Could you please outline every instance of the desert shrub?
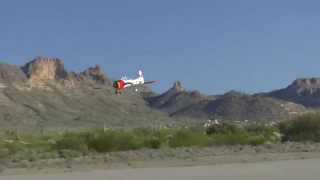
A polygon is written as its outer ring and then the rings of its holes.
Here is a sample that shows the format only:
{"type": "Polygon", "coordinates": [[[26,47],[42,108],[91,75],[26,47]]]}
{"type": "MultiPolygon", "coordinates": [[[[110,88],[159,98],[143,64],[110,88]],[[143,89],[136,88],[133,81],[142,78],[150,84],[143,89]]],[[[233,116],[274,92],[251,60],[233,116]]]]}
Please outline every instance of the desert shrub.
{"type": "Polygon", "coordinates": [[[10,154],[10,150],[4,146],[0,146],[0,160],[3,159],[4,159],[8,158],[10,154]]]}
{"type": "Polygon", "coordinates": [[[115,151],[133,150],[141,148],[142,144],[143,146],[143,142],[140,138],[136,138],[132,133],[128,132],[123,132],[119,131],[121,132],[114,132],[115,136],[114,146],[116,147],[115,151]]]}
{"type": "Polygon", "coordinates": [[[31,151],[39,153],[44,152],[48,152],[53,150],[53,146],[52,148],[53,143],[49,143],[51,142],[47,139],[45,139],[41,136],[23,135],[20,140],[20,143],[25,143],[24,145],[24,149],[27,150],[33,150],[31,151]]]}
{"type": "Polygon", "coordinates": [[[154,130],[152,134],[149,136],[144,137],[144,147],[148,148],[157,149],[162,148],[160,147],[165,147],[170,146],[169,143],[169,142],[176,130],[170,129],[157,129],[159,130],[154,130]]]}
{"type": "Polygon", "coordinates": [[[24,149],[23,146],[15,142],[11,143],[6,143],[4,146],[5,150],[6,148],[8,152],[8,155],[13,155],[20,151],[22,151],[24,149]]]}
{"type": "Polygon", "coordinates": [[[213,145],[233,145],[242,144],[246,144],[247,136],[243,134],[239,134],[231,133],[225,134],[219,133],[221,134],[217,134],[211,135],[211,139],[210,144],[213,145]]]}
{"type": "Polygon", "coordinates": [[[144,147],[152,149],[159,149],[162,145],[161,139],[156,137],[151,137],[153,138],[149,138],[145,140],[143,144],[144,144],[144,147]]]}
{"type": "Polygon", "coordinates": [[[263,136],[266,141],[266,142],[275,143],[279,142],[281,140],[279,136],[279,128],[262,124],[251,124],[245,127],[245,131],[251,134],[253,135],[251,136],[263,136]]]}
{"type": "Polygon", "coordinates": [[[153,130],[149,128],[138,128],[131,131],[133,136],[135,137],[136,141],[139,141],[139,147],[142,147],[156,149],[160,148],[162,144],[161,140],[161,136],[159,132],[159,130],[153,130]]]}
{"type": "Polygon", "coordinates": [[[263,124],[250,124],[244,127],[245,131],[257,134],[271,133],[277,130],[275,129],[277,128],[275,128],[268,126],[267,126],[263,124]]]}
{"type": "Polygon", "coordinates": [[[86,140],[86,137],[83,135],[85,134],[77,133],[66,133],[56,140],[56,143],[53,145],[55,149],[59,150],[57,151],[66,150],[72,150],[81,152],[85,153],[88,152],[88,148],[86,140]]]}
{"type": "Polygon", "coordinates": [[[67,149],[63,149],[59,151],[59,157],[61,158],[68,159],[72,158],[79,157],[82,155],[84,155],[80,152],[75,150],[67,149]]]}
{"type": "Polygon", "coordinates": [[[236,133],[218,134],[211,135],[210,145],[251,145],[255,146],[259,145],[264,144],[267,140],[264,136],[260,135],[251,134],[244,132],[240,133],[236,133]]]}
{"type": "Polygon", "coordinates": [[[96,132],[93,134],[88,138],[88,144],[89,148],[98,152],[106,152],[117,151],[132,150],[140,148],[142,143],[133,135],[133,133],[128,132],[120,130],[116,131],[115,130],[105,131],[100,131],[96,132]]]}
{"type": "Polygon", "coordinates": [[[153,136],[151,135],[155,134],[155,131],[150,128],[138,128],[134,129],[131,131],[135,136],[146,137],[153,136]]]}
{"type": "Polygon", "coordinates": [[[270,137],[265,137],[262,135],[250,135],[247,140],[246,146],[247,145],[256,146],[265,144],[267,142],[271,142],[269,138],[270,137]]]}
{"type": "MultiPolygon", "coordinates": [[[[275,142],[273,135],[277,130],[273,128],[261,125],[239,126],[229,123],[222,123],[222,124],[210,126],[207,130],[200,127],[183,128],[179,129],[175,128],[168,129],[168,128],[159,129],[141,128],[129,130],[111,130],[95,129],[78,132],[69,132],[61,134],[55,133],[44,135],[19,135],[7,133],[0,143],[0,159],[3,157],[10,157],[14,156],[18,159],[27,159],[31,161],[44,158],[64,157],[66,158],[84,155],[90,152],[96,152],[100,153],[118,151],[134,150],[143,148],[158,149],[164,147],[183,147],[196,146],[200,147],[214,145],[236,145],[240,144],[247,145],[259,145],[268,142],[275,142]],[[9,140],[7,144],[4,140],[9,140]]],[[[294,121],[287,122],[282,124],[282,131],[288,139],[298,134],[299,138],[304,137],[297,133],[299,128],[304,127],[300,134],[308,130],[312,129],[312,138],[316,139],[315,135],[320,128],[319,122],[316,126],[313,120],[303,126],[299,125],[295,125],[294,121]]]]}
{"type": "Polygon", "coordinates": [[[264,125],[265,124],[250,124],[242,126],[236,124],[228,123],[223,123],[221,124],[214,124],[207,128],[206,133],[210,136],[210,140],[209,144],[212,145],[253,145],[255,146],[263,144],[267,142],[269,142],[273,143],[278,142],[278,138],[274,136],[276,132],[278,132],[277,128],[272,127],[264,125]]]}
{"type": "Polygon", "coordinates": [[[231,123],[224,123],[220,124],[214,124],[209,127],[206,129],[206,133],[209,135],[214,134],[223,134],[236,133],[240,131],[242,131],[242,129],[236,125],[231,123]]]}
{"type": "Polygon", "coordinates": [[[301,142],[305,141],[320,142],[320,114],[318,113],[311,113],[307,114],[301,115],[291,120],[288,120],[283,122],[279,124],[280,133],[282,134],[282,141],[301,141],[301,142]]]}
{"type": "Polygon", "coordinates": [[[204,146],[208,145],[209,139],[209,137],[204,133],[196,132],[192,131],[189,129],[180,129],[182,130],[177,130],[172,136],[169,142],[170,147],[179,147],[198,146],[204,146]]]}

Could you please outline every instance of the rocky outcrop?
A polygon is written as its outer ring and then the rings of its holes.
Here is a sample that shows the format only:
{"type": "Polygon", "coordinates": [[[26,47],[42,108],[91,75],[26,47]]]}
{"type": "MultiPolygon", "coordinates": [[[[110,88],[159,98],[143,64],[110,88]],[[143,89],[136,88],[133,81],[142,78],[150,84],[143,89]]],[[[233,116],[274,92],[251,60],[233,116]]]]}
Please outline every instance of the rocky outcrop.
{"type": "Polygon", "coordinates": [[[207,98],[207,97],[201,94],[200,92],[196,91],[192,91],[190,92],[185,90],[180,81],[176,81],[173,85],[168,91],[158,96],[147,98],[147,100],[151,106],[152,107],[166,112],[170,114],[187,107],[197,103],[207,98]]]}
{"type": "Polygon", "coordinates": [[[33,60],[22,67],[23,72],[24,71],[28,78],[31,87],[44,88],[46,88],[48,83],[51,82],[61,81],[67,77],[67,71],[65,70],[63,62],[60,59],[56,58],[52,58],[38,57],[33,60]]]}
{"type": "Polygon", "coordinates": [[[80,78],[86,80],[92,80],[101,84],[107,84],[111,85],[111,81],[107,78],[101,67],[98,65],[94,66],[96,67],[91,67],[81,73],[80,74],[80,78]]]}
{"type": "Polygon", "coordinates": [[[38,57],[33,60],[21,68],[25,74],[32,88],[37,88],[48,89],[47,85],[50,83],[53,84],[60,84],[68,88],[74,88],[81,84],[89,82],[94,83],[111,86],[111,80],[108,79],[104,73],[101,67],[97,65],[94,67],[89,68],[81,73],[69,72],[65,70],[64,66],[63,61],[57,58],[38,57]]]}
{"type": "Polygon", "coordinates": [[[64,79],[67,75],[67,71],[65,70],[63,62],[59,59],[57,58],[52,58],[38,57],[32,61],[28,63],[23,67],[22,68],[27,75],[30,81],[43,81],[56,80],[60,80],[64,79]]]}
{"type": "Polygon", "coordinates": [[[263,94],[263,95],[280,99],[293,102],[296,103],[301,104],[308,107],[320,107],[320,78],[302,78],[304,79],[299,79],[295,80],[292,84],[287,87],[283,89],[278,90],[263,94]]]}
{"type": "Polygon", "coordinates": [[[175,83],[174,81],[174,84],[172,88],[171,87],[170,91],[174,91],[175,93],[184,92],[185,90],[183,87],[181,82],[180,81],[176,81],[175,83]]]}
{"type": "Polygon", "coordinates": [[[27,78],[25,74],[20,68],[19,66],[6,64],[0,64],[0,83],[3,84],[9,84],[22,83],[27,81],[27,78]]]}
{"type": "Polygon", "coordinates": [[[95,67],[91,67],[84,71],[80,73],[70,72],[68,73],[66,78],[64,79],[63,84],[68,88],[73,88],[78,86],[82,84],[86,84],[90,83],[108,86],[109,87],[111,87],[112,83],[110,79],[108,78],[107,77],[100,66],[96,65],[95,67]]]}

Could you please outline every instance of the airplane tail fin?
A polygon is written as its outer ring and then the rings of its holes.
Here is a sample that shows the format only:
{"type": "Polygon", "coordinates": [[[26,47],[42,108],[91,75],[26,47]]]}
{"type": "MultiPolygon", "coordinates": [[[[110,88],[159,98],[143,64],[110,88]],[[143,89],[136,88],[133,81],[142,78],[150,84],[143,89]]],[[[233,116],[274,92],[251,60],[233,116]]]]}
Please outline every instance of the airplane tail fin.
{"type": "Polygon", "coordinates": [[[144,71],[140,70],[138,72],[139,77],[143,77],[143,72],[144,71]]]}
{"type": "Polygon", "coordinates": [[[144,84],[144,80],[143,71],[141,70],[138,71],[139,78],[138,78],[140,82],[140,84],[144,84]]]}

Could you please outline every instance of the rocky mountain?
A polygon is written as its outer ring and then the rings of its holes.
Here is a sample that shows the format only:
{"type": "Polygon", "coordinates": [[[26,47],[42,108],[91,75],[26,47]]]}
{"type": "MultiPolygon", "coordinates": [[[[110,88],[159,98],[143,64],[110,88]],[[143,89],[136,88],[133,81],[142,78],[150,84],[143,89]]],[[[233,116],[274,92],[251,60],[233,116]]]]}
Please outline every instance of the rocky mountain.
{"type": "Polygon", "coordinates": [[[12,65],[0,64],[0,129],[5,129],[14,127],[22,130],[57,129],[82,128],[107,126],[105,127],[124,127],[147,126],[169,122],[169,117],[165,114],[151,109],[140,95],[136,93],[125,93],[120,96],[115,94],[111,84],[111,79],[107,77],[99,66],[89,68],[83,72],[78,73],[67,71],[64,67],[62,60],[55,58],[50,58],[38,57],[22,67],[12,65]]]}
{"type": "Polygon", "coordinates": [[[176,82],[172,88],[163,94],[152,98],[147,99],[151,106],[152,107],[168,113],[173,117],[184,117],[200,119],[216,119],[214,118],[230,120],[280,120],[289,116],[301,113],[307,110],[301,105],[258,95],[250,95],[233,91],[232,91],[220,96],[205,96],[196,91],[190,92],[186,91],[182,86],[180,82],[176,82]]]}
{"type": "Polygon", "coordinates": [[[172,114],[174,116],[186,116],[198,118],[216,119],[237,120],[252,120],[256,121],[261,120],[269,120],[278,121],[283,119],[289,116],[298,114],[306,110],[303,106],[296,104],[288,102],[282,101],[267,97],[249,95],[233,91],[232,91],[225,94],[214,100],[206,100],[188,107],[180,110],[172,114]]]}
{"type": "Polygon", "coordinates": [[[168,113],[171,114],[190,106],[198,103],[203,100],[207,99],[208,97],[201,94],[197,91],[187,92],[182,86],[181,82],[178,81],[174,83],[173,87],[164,93],[158,96],[151,97],[146,99],[149,103],[151,107],[155,108],[168,113]]]}
{"type": "Polygon", "coordinates": [[[270,92],[271,93],[266,93],[262,94],[262,95],[280,99],[287,101],[295,102],[296,103],[301,104],[307,107],[312,107],[316,108],[320,107],[320,78],[305,78],[303,79],[298,79],[296,80],[286,88],[270,92]]]}
{"type": "Polygon", "coordinates": [[[187,91],[178,80],[171,89],[160,95],[153,92],[147,87],[139,87],[139,94],[133,89],[128,89],[121,95],[116,95],[112,86],[112,81],[103,71],[101,67],[97,65],[78,73],[66,70],[62,60],[55,58],[38,57],[21,67],[5,64],[0,64],[0,129],[10,129],[15,128],[35,131],[53,129],[61,129],[99,127],[103,126],[110,127],[120,127],[153,126],[161,124],[171,124],[181,120],[191,119],[200,122],[204,120],[217,118],[224,120],[280,120],[292,115],[303,113],[308,110],[302,105],[309,107],[320,107],[320,79],[315,78],[297,80],[287,88],[267,93],[252,95],[232,91],[223,95],[209,96],[196,91],[187,91]]]}
{"type": "Polygon", "coordinates": [[[22,69],[26,74],[27,75],[29,80],[32,81],[40,81],[59,80],[65,79],[67,75],[67,71],[65,70],[63,62],[59,59],[55,58],[53,58],[38,57],[33,60],[22,67],[22,69]]]}
{"type": "Polygon", "coordinates": [[[67,88],[75,88],[82,84],[91,83],[109,86],[111,86],[112,82],[105,74],[99,65],[97,65],[94,67],[90,67],[86,70],[82,72],[78,73],[72,72],[67,71],[64,66],[63,61],[57,58],[36,57],[36,58],[19,69],[20,68],[16,67],[20,72],[20,74],[24,73],[27,78],[27,84],[34,88],[41,88],[39,89],[48,88],[49,83],[54,83],[62,85],[67,88]]]}

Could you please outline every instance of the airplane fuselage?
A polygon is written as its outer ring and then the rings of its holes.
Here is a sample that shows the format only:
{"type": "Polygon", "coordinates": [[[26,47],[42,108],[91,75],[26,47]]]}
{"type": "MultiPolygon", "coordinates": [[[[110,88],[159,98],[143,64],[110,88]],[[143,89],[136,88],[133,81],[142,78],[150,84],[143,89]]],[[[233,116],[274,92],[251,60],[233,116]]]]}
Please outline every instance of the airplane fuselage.
{"type": "Polygon", "coordinates": [[[154,83],[156,81],[151,81],[145,82],[142,71],[140,70],[138,73],[139,76],[135,79],[128,79],[125,77],[124,77],[119,80],[114,81],[113,86],[116,90],[116,94],[120,94],[123,89],[130,87],[138,86],[141,85],[154,83]]]}
{"type": "Polygon", "coordinates": [[[143,77],[139,77],[136,79],[122,79],[115,81],[114,80],[113,86],[116,90],[116,93],[118,93],[122,90],[126,88],[134,86],[143,85],[144,83],[144,79],[143,77]]]}

